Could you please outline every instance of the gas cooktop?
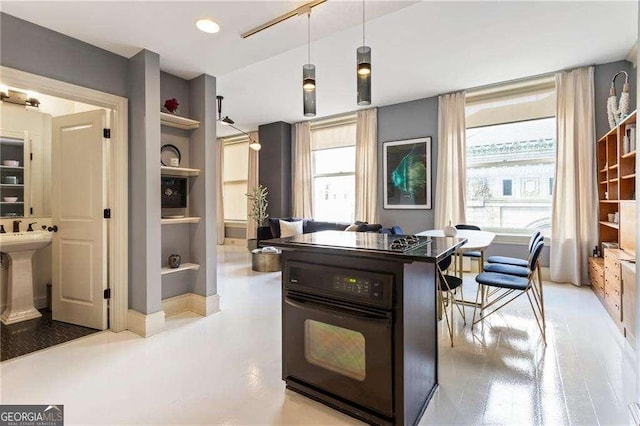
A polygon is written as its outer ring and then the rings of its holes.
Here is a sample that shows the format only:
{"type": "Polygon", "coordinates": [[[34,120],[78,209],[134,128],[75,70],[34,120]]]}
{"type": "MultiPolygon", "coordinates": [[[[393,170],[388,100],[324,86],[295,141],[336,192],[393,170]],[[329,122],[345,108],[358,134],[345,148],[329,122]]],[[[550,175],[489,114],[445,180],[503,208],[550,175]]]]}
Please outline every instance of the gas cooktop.
{"type": "Polygon", "coordinates": [[[426,236],[404,235],[393,235],[376,233],[358,232],[334,231],[322,231],[317,233],[301,234],[289,238],[289,241],[295,244],[357,249],[396,253],[403,253],[428,244],[432,239],[426,236]]]}

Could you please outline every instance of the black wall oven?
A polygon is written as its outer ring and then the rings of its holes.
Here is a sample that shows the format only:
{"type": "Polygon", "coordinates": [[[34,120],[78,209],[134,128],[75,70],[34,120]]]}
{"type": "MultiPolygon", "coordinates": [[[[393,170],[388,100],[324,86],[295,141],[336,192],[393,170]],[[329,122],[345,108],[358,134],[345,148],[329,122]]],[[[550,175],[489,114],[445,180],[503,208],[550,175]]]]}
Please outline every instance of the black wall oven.
{"type": "Polygon", "coordinates": [[[394,414],[393,368],[393,315],[394,275],[339,267],[318,266],[312,263],[288,261],[283,274],[283,377],[288,387],[368,421],[391,422],[394,414]]]}

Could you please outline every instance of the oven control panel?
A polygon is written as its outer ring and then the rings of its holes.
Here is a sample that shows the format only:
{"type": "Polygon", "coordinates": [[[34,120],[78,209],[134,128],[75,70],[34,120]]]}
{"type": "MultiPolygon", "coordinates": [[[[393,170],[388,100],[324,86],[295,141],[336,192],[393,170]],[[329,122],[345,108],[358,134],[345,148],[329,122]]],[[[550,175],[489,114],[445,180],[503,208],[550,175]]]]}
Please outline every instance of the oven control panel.
{"type": "Polygon", "coordinates": [[[338,300],[355,301],[363,304],[387,308],[391,308],[392,304],[393,284],[393,274],[388,274],[322,265],[311,264],[302,262],[290,261],[285,269],[285,288],[302,292],[309,293],[338,300]]]}
{"type": "Polygon", "coordinates": [[[383,292],[382,290],[383,286],[381,280],[355,275],[349,275],[335,274],[333,280],[333,290],[343,293],[368,298],[372,298],[378,300],[382,300],[383,292]]]}

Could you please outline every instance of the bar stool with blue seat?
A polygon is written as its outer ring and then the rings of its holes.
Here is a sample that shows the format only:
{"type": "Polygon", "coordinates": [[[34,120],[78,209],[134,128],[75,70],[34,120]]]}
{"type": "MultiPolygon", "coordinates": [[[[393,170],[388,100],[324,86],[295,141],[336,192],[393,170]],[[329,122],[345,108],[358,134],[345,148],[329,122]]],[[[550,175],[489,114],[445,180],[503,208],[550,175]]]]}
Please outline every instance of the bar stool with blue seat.
{"type": "MultiPolygon", "coordinates": [[[[462,256],[471,258],[476,260],[478,264],[478,272],[482,272],[482,253],[479,251],[465,251],[462,256]]],[[[454,228],[461,230],[474,230],[479,231],[482,229],[476,225],[462,224],[457,224],[454,228]]]]}
{"type": "MultiPolygon", "coordinates": [[[[514,274],[494,272],[484,272],[477,275],[476,280],[479,284],[476,296],[476,303],[480,294],[484,294],[480,298],[480,314],[478,320],[475,320],[475,308],[472,327],[476,324],[510,303],[521,295],[526,294],[530,304],[543,339],[546,345],[546,327],[544,311],[543,289],[539,266],[540,255],[544,246],[542,241],[538,241],[531,252],[526,267],[527,276],[522,276],[522,270],[514,269],[514,274]],[[499,291],[490,292],[485,301],[485,287],[493,287],[499,291]],[[485,315],[485,311],[497,304],[498,305],[485,315]],[[535,279],[536,272],[539,277],[535,279]],[[509,300],[503,301],[506,297],[509,300]]],[[[518,268],[523,268],[516,265],[509,265],[518,268]]]]}
{"type": "Polygon", "coordinates": [[[458,287],[460,290],[460,296],[463,301],[462,285],[463,283],[462,279],[456,276],[445,274],[452,262],[452,255],[449,255],[437,264],[438,278],[438,288],[440,292],[439,296],[440,310],[444,313],[452,348],[453,346],[453,326],[454,304],[463,318],[464,325],[466,325],[466,319],[464,309],[465,308],[456,303],[456,294],[458,287]],[[449,312],[446,311],[448,306],[449,312]]]}

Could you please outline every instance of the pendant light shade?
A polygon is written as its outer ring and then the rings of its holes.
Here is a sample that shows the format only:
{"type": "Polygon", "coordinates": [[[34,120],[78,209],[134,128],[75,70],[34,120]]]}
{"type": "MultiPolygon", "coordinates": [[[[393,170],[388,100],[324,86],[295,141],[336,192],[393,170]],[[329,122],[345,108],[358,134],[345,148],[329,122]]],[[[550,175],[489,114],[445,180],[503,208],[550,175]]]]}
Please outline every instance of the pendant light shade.
{"type": "Polygon", "coordinates": [[[308,15],[308,63],[303,66],[303,111],[305,117],[314,117],[316,114],[316,76],[315,72],[316,70],[315,65],[311,64],[310,57],[310,9],[308,15]]]}
{"type": "Polygon", "coordinates": [[[371,48],[367,46],[362,46],[357,49],[357,102],[359,106],[371,105],[371,48]]]}
{"type": "Polygon", "coordinates": [[[363,22],[362,27],[362,45],[357,50],[357,104],[360,106],[366,106],[371,104],[371,75],[372,71],[371,48],[365,45],[365,5],[363,0],[362,17],[363,22]]]}
{"type": "Polygon", "coordinates": [[[312,117],[316,115],[316,98],[315,69],[315,65],[311,64],[305,64],[303,67],[303,108],[305,117],[312,117]]]}

